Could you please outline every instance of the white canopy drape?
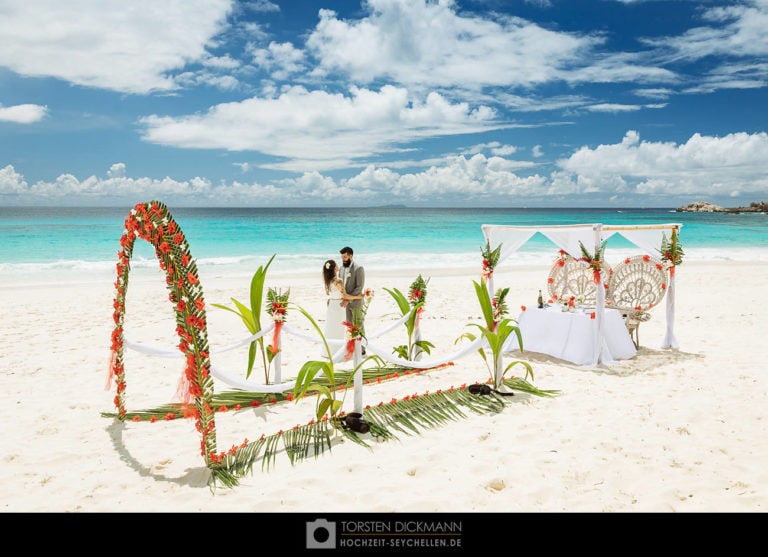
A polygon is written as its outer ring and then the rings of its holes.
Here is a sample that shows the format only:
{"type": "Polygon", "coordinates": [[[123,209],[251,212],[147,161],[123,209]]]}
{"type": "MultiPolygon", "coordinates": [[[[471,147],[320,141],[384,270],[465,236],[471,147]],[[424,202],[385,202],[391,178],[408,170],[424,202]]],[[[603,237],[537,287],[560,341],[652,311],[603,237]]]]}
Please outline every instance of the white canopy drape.
{"type": "MultiPolygon", "coordinates": [[[[576,259],[582,257],[580,242],[594,253],[599,250],[601,243],[617,233],[642,250],[645,254],[658,257],[663,234],[671,235],[674,230],[678,235],[682,224],[676,223],[644,225],[605,225],[601,223],[588,223],[590,224],[535,226],[493,225],[489,224],[482,225],[483,234],[491,249],[495,249],[501,244],[500,256],[497,266],[518,250],[538,231],[560,248],[576,259]]],[[[667,291],[666,320],[666,332],[661,348],[678,348],[674,333],[674,272],[671,272],[667,291]]],[[[602,343],[603,335],[605,292],[604,285],[605,279],[602,275],[597,290],[596,311],[597,329],[596,342],[602,343]]],[[[600,354],[596,363],[611,363],[598,347],[595,353],[600,354]]],[[[494,293],[492,274],[488,286],[489,292],[494,293]]]]}

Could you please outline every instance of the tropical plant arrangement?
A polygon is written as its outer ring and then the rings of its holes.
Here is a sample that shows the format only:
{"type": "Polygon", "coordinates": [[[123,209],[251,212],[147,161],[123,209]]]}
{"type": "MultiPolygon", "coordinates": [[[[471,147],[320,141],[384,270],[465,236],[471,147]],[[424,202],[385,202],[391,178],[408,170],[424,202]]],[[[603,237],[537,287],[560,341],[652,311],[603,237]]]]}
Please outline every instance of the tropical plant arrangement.
{"type": "Polygon", "coordinates": [[[420,318],[423,312],[427,294],[427,286],[429,279],[424,279],[420,273],[417,278],[411,283],[407,298],[398,288],[388,289],[383,289],[390,294],[396,303],[403,317],[410,313],[404,324],[407,332],[407,344],[395,346],[392,352],[404,360],[413,360],[416,355],[415,351],[419,349],[429,355],[434,343],[416,337],[420,318]]]}
{"type": "Polygon", "coordinates": [[[592,270],[595,284],[599,285],[601,281],[601,277],[600,275],[602,267],[604,263],[604,254],[607,242],[605,239],[593,255],[584,245],[580,240],[579,244],[582,254],[581,260],[586,262],[592,270]]]}
{"type": "Polygon", "coordinates": [[[675,267],[682,264],[684,255],[684,250],[677,234],[676,230],[672,230],[671,240],[667,238],[663,231],[662,234],[661,248],[658,250],[664,263],[670,266],[670,274],[674,276],[675,267]]]}
{"type": "MultiPolygon", "coordinates": [[[[294,389],[293,396],[296,401],[304,397],[309,392],[317,392],[315,415],[318,421],[330,420],[331,425],[336,428],[342,428],[342,422],[339,414],[344,401],[344,396],[338,398],[337,394],[338,390],[336,373],[332,354],[326,338],[316,321],[305,309],[298,307],[298,311],[306,317],[320,337],[324,347],[327,360],[312,360],[304,363],[297,376],[294,389]],[[326,381],[322,382],[315,380],[320,372],[326,381]]],[[[345,395],[356,373],[369,360],[381,360],[376,356],[369,356],[356,365],[353,371],[348,376],[342,390],[345,395]]],[[[363,333],[358,325],[345,322],[348,328],[348,334],[352,335],[348,342],[352,344],[352,350],[354,350],[354,343],[362,337],[363,333]]],[[[359,418],[356,425],[361,426],[359,418]]]]}
{"type": "Polygon", "coordinates": [[[345,360],[347,361],[351,358],[354,351],[354,347],[356,342],[365,338],[364,321],[375,293],[371,288],[363,290],[361,305],[353,310],[352,315],[352,321],[345,321],[341,323],[346,327],[346,343],[345,360]]]}
{"type": "MultiPolygon", "coordinates": [[[[261,312],[265,280],[268,268],[277,254],[273,254],[264,266],[259,266],[252,278],[250,286],[250,308],[234,298],[230,298],[237,310],[221,304],[212,303],[211,305],[231,312],[239,316],[250,333],[254,335],[262,330],[261,319],[261,312]]],[[[264,383],[269,384],[269,364],[274,357],[275,353],[265,349],[263,336],[249,343],[248,362],[246,372],[246,378],[250,377],[255,361],[257,346],[261,354],[264,373],[264,383]]]]}
{"type": "Polygon", "coordinates": [[[485,248],[481,248],[482,264],[482,268],[481,275],[484,281],[487,282],[493,273],[498,263],[500,256],[502,244],[499,244],[495,249],[491,249],[489,240],[488,242],[487,240],[485,248]]]}
{"type": "Polygon", "coordinates": [[[267,358],[270,363],[280,350],[279,345],[280,335],[283,323],[285,323],[287,315],[290,293],[290,287],[284,294],[281,290],[270,287],[267,292],[267,301],[265,306],[265,310],[275,324],[274,328],[272,344],[267,346],[267,358]]]}
{"type": "MultiPolygon", "coordinates": [[[[504,385],[510,388],[536,394],[540,396],[550,396],[555,391],[541,391],[532,386],[527,380],[529,376],[533,381],[533,369],[529,362],[523,361],[513,361],[504,368],[502,354],[504,345],[509,337],[514,334],[517,338],[519,349],[523,350],[522,337],[514,319],[506,317],[506,311],[505,298],[508,292],[508,288],[499,289],[492,300],[484,282],[473,281],[478,300],[480,304],[485,324],[471,323],[467,325],[478,329],[491,353],[487,353],[483,344],[478,351],[490,372],[491,388],[498,391],[504,385]],[[513,377],[509,380],[504,380],[506,373],[515,366],[523,366],[526,375],[522,378],[513,377]]],[[[468,332],[460,336],[458,340],[465,338],[474,342],[479,336],[468,332]]],[[[484,390],[480,390],[480,394],[489,394],[484,390]]]]}

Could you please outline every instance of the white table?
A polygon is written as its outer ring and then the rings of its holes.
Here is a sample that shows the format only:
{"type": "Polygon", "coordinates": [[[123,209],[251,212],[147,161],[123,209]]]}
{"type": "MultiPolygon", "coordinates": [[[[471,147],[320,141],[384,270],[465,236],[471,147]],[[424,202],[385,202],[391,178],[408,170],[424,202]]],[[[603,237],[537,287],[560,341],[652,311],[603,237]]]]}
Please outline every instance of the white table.
{"type": "MultiPolygon", "coordinates": [[[[579,309],[575,312],[563,312],[558,304],[544,309],[528,308],[520,314],[517,321],[521,333],[524,351],[542,353],[580,365],[596,365],[599,357],[603,363],[610,363],[616,360],[632,358],[637,352],[620,312],[614,309],[604,309],[603,332],[603,342],[597,343],[597,320],[593,317],[595,309],[579,309]]],[[[505,345],[505,350],[519,350],[516,335],[512,335],[505,345]]]]}

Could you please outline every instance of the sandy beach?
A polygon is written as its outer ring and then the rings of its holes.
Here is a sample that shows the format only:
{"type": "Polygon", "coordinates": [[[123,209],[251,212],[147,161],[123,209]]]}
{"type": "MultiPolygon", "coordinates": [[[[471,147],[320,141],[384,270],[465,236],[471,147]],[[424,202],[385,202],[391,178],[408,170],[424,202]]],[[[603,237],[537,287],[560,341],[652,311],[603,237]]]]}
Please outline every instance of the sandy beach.
{"type": "MultiPolygon", "coordinates": [[[[751,286],[768,283],[768,263],[686,263],[678,269],[675,329],[679,350],[660,349],[666,321],[661,307],[641,329],[641,347],[635,357],[609,366],[578,366],[542,354],[527,353],[537,388],[560,390],[559,397],[542,398],[519,393],[501,413],[472,415],[414,435],[362,447],[348,441],[336,443],[331,452],[293,465],[281,454],[268,471],[258,467],[236,487],[211,489],[192,420],[126,424],[100,415],[113,410],[114,391],[105,390],[108,369],[114,279],[40,284],[0,284],[0,368],[3,430],[0,507],[5,512],[589,512],[764,512],[768,507],[768,381],[762,356],[768,305],[753,301],[751,286]]],[[[471,282],[480,278],[476,269],[424,272],[430,280],[421,336],[434,344],[433,358],[456,351],[454,341],[482,316],[471,282]]],[[[132,341],[175,347],[174,319],[160,272],[132,277],[127,299],[126,334],[132,341]]],[[[216,414],[218,444],[221,449],[310,420],[313,400],[216,414]]],[[[363,391],[366,405],[488,379],[488,370],[475,352],[449,366],[369,386],[363,391]]],[[[129,407],[144,408],[172,401],[184,363],[132,353],[126,359],[129,407]]],[[[248,336],[237,316],[210,305],[248,299],[249,277],[219,277],[200,269],[208,310],[208,338],[212,350],[248,336]]],[[[536,301],[537,290],[546,284],[547,267],[500,268],[494,276],[496,287],[510,286],[508,299],[512,317],[536,301]]],[[[377,292],[366,320],[369,331],[396,319],[396,305],[383,288],[406,290],[418,271],[411,273],[369,273],[366,284],[377,292]]],[[[291,290],[291,300],[319,319],[324,315],[324,295],[319,275],[268,276],[266,285],[291,290]]],[[[305,361],[318,358],[319,346],[298,337],[285,336],[282,377],[294,377],[305,361]]],[[[213,363],[244,374],[246,351],[231,351],[213,363]]],[[[309,323],[296,313],[287,320],[293,328],[309,331],[309,323]]],[[[216,391],[230,389],[218,381],[216,391]]],[[[391,344],[404,342],[393,334],[391,344]]]]}

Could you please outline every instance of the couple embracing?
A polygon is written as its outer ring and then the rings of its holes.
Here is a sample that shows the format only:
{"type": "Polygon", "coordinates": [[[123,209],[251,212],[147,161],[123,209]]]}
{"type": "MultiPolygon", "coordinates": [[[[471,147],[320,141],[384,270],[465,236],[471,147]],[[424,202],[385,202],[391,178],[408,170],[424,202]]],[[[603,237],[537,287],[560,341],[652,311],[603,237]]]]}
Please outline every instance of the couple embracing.
{"type": "Polygon", "coordinates": [[[361,311],[365,280],[365,273],[364,268],[353,261],[354,252],[352,248],[347,246],[340,250],[342,264],[340,267],[334,259],[327,260],[323,266],[323,276],[326,294],[328,295],[324,336],[328,339],[344,339],[346,335],[346,328],[344,322],[353,323],[356,316],[358,320],[357,324],[364,331],[363,315],[361,311]]]}

